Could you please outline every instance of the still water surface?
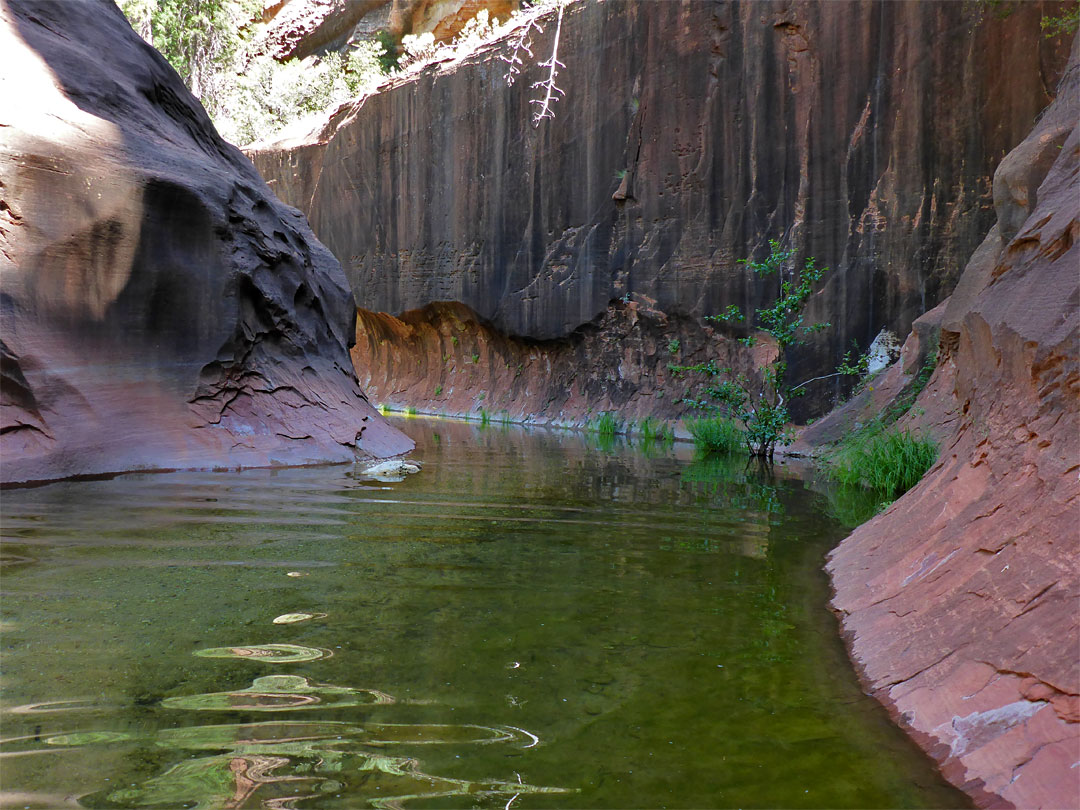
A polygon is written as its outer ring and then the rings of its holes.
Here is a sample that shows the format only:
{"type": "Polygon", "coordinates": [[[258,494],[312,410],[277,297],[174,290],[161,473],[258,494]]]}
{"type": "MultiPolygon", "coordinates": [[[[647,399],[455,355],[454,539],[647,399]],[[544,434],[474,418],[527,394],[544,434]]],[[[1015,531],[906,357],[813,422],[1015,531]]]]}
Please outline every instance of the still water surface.
{"type": "Polygon", "coordinates": [[[826,499],[783,471],[770,478],[733,463],[695,463],[685,450],[600,445],[581,436],[415,419],[400,423],[417,440],[424,471],[401,482],[373,482],[349,467],[123,476],[110,481],[64,483],[4,493],[1,807],[58,808],[490,808],[955,807],[966,805],[856,684],[828,611],[823,556],[847,531],[826,514],[826,499]]]}

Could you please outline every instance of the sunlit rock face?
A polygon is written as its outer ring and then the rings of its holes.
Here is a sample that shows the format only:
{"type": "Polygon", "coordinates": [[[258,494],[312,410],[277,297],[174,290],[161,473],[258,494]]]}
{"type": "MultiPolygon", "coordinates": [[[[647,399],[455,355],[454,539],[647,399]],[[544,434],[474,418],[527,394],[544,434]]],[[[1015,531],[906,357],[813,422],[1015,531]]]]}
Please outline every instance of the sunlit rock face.
{"type": "Polygon", "coordinates": [[[314,238],[302,215],[277,201],[242,154],[219,138],[205,113],[161,56],[140,40],[112,2],[25,2],[0,2],[0,220],[2,411],[0,450],[4,483],[138,469],[296,464],[398,454],[410,450],[412,442],[382,421],[360,393],[348,355],[355,315],[347,282],[332,255],[314,238]]]}
{"type": "MultiPolygon", "coordinates": [[[[982,4],[951,2],[693,2],[582,2],[569,6],[562,29],[559,85],[567,94],[556,106],[556,118],[533,128],[530,99],[541,69],[532,65],[511,88],[505,83],[506,42],[462,63],[442,64],[344,110],[307,142],[260,149],[252,158],[275,192],[307,213],[316,233],[341,261],[362,309],[399,315],[439,302],[461,302],[503,335],[557,341],[603,316],[612,301],[641,297],[673,320],[762,305],[775,289],[753,281],[739,259],[767,251],[767,239],[787,237],[798,251],[832,268],[826,288],[812,300],[807,318],[834,324],[790,360],[797,380],[830,371],[854,339],[864,350],[883,327],[906,336],[914,319],[949,295],[966,261],[993,222],[991,175],[998,160],[1024,138],[1038,112],[1048,103],[1067,56],[1067,42],[1044,38],[1039,17],[1059,10],[1056,4],[1024,3],[1003,19],[982,4]]],[[[552,51],[553,19],[532,49],[544,59],[552,51]]],[[[811,390],[810,401],[832,391],[830,380],[811,390]]]]}
{"type": "Polygon", "coordinates": [[[942,765],[945,774],[987,807],[1060,808],[1075,806],[1080,792],[1080,679],[1075,652],[1080,648],[1080,544],[1076,541],[1080,503],[1080,356],[1080,38],[1057,97],[1027,138],[1003,160],[993,178],[997,222],[967,265],[954,294],[935,315],[940,324],[942,358],[906,425],[928,421],[942,439],[940,460],[919,485],[873,521],[862,526],[834,551],[829,563],[844,628],[867,685],[942,765]]]}
{"type": "Polygon", "coordinates": [[[468,23],[482,11],[503,21],[521,6],[520,0],[266,0],[261,21],[267,24],[255,35],[254,50],[267,53],[279,61],[301,58],[320,52],[343,49],[350,41],[371,39],[383,31],[397,41],[405,35],[431,33],[437,43],[451,42],[468,23]]]}

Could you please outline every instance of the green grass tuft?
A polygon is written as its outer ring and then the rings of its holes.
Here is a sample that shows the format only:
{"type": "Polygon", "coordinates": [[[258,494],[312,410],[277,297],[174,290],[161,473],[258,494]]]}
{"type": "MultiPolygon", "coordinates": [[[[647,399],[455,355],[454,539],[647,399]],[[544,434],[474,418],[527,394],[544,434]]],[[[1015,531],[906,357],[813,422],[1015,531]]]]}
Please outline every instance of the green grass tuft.
{"type": "Polygon", "coordinates": [[[405,412],[407,416],[414,416],[418,415],[418,410],[414,407],[410,406],[407,407],[405,412]]]}
{"type": "Polygon", "coordinates": [[[842,484],[865,486],[887,498],[894,499],[915,486],[937,460],[938,448],[934,440],[914,435],[907,431],[870,426],[845,438],[826,459],[826,470],[830,476],[842,484]]]}
{"type": "Polygon", "coordinates": [[[650,417],[646,417],[637,425],[637,433],[641,441],[647,443],[655,442],[664,443],[672,443],[674,440],[674,434],[670,426],[665,422],[650,417]]]}
{"type": "Polygon", "coordinates": [[[613,436],[622,431],[622,422],[617,418],[613,412],[605,411],[600,414],[596,419],[592,420],[588,423],[588,429],[602,435],[613,436]]]}
{"type": "Polygon", "coordinates": [[[698,450],[704,453],[735,453],[746,452],[746,434],[733,419],[719,416],[686,419],[685,423],[698,450]]]}

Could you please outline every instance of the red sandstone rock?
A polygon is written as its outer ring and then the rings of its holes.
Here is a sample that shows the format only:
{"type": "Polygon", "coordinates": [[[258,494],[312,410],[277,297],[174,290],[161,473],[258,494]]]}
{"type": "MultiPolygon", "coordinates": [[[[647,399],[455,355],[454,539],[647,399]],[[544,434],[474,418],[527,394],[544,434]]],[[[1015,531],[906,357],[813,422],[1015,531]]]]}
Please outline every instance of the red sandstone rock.
{"type": "Polygon", "coordinates": [[[384,313],[358,312],[356,344],[351,351],[355,366],[362,370],[361,384],[373,399],[398,407],[411,406],[425,412],[475,416],[480,410],[517,421],[582,424],[604,411],[617,411],[621,418],[635,420],[649,416],[674,421],[688,410],[681,398],[694,394],[697,377],[673,374],[667,366],[714,362],[750,373],[773,357],[776,345],[762,340],[751,354],[693,320],[669,318],[642,300],[614,303],[603,317],[559,341],[539,343],[506,337],[461,304],[433,304],[420,311],[406,312],[399,318],[384,313]]]}
{"type": "Polygon", "coordinates": [[[299,464],[401,454],[413,443],[383,421],[363,397],[347,354],[355,313],[347,284],[335,259],[314,238],[301,214],[275,200],[244,156],[219,138],[205,113],[161,56],[140,40],[111,2],[6,2],[0,5],[0,269],[2,275],[0,481],[15,482],[141,469],[299,464]]]}
{"type": "Polygon", "coordinates": [[[1079,39],[1057,98],[1029,137],[1000,164],[994,183],[998,222],[971,260],[942,318],[943,359],[920,400],[953,398],[958,417],[935,466],[918,486],[878,517],[857,530],[832,553],[828,566],[836,592],[834,604],[866,684],[941,765],[946,775],[987,807],[1070,808],[1080,806],[1080,618],[1077,608],[1080,591],[1080,440],[1078,338],[1080,322],[1080,95],[1079,39]]]}

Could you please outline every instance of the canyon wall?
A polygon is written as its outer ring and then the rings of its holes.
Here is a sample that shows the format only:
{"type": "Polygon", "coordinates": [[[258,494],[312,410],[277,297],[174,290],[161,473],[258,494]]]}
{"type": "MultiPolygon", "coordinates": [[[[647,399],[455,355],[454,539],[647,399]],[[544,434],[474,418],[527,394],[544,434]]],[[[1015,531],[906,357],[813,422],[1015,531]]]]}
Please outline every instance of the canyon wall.
{"type": "Polygon", "coordinates": [[[4,484],[142,469],[299,464],[401,454],[413,443],[381,418],[361,394],[348,353],[356,310],[340,265],[314,237],[302,215],[274,198],[244,155],[220,139],[206,115],[162,57],[138,38],[114,4],[105,0],[58,3],[0,1],[0,374],[0,479],[4,484]]]}
{"type": "MultiPolygon", "coordinates": [[[[536,341],[559,341],[604,318],[614,300],[638,301],[675,322],[721,311],[733,302],[749,309],[768,300],[773,288],[753,279],[738,259],[766,252],[768,238],[781,238],[833,270],[807,315],[835,326],[790,357],[796,378],[808,378],[830,369],[854,340],[864,349],[883,326],[905,335],[916,317],[945,298],[993,220],[991,177],[998,160],[1022,139],[1053,94],[1069,44],[1042,36],[1039,17],[1062,9],[1057,3],[1022,3],[1002,19],[988,4],[949,2],[595,2],[570,4],[561,29],[558,115],[535,128],[530,124],[532,88],[542,71],[532,64],[512,87],[505,82],[506,39],[463,61],[444,62],[337,112],[305,142],[283,142],[253,152],[253,161],[278,195],[307,213],[316,233],[341,260],[361,309],[397,315],[443,301],[464,304],[495,333],[536,341]]],[[[532,49],[543,58],[549,55],[556,26],[549,16],[532,49]]],[[[821,405],[838,390],[826,381],[807,400],[821,405]]]]}
{"type": "Polygon", "coordinates": [[[875,519],[859,528],[832,553],[828,567],[836,590],[834,604],[867,687],[939,762],[945,774],[985,807],[1074,808],[1080,796],[1080,544],[1080,157],[1080,38],[1056,100],[1029,136],[1000,163],[994,178],[995,225],[970,260],[952,297],[933,315],[941,330],[941,359],[907,420],[927,423],[943,440],[940,460],[919,485],[875,519]]]}
{"type": "Polygon", "coordinates": [[[400,410],[421,403],[429,412],[477,416],[486,411],[492,418],[564,425],[584,424],[608,411],[633,422],[648,417],[672,421],[686,413],[683,397],[693,396],[696,376],[674,373],[668,366],[713,362],[748,374],[775,356],[775,345],[762,341],[750,352],[694,321],[671,318],[637,301],[616,301],[601,318],[560,340],[540,342],[508,337],[479,319],[474,312],[459,304],[436,304],[398,316],[359,310],[357,324],[357,341],[351,352],[365,390],[378,392],[379,402],[400,410]]]}

